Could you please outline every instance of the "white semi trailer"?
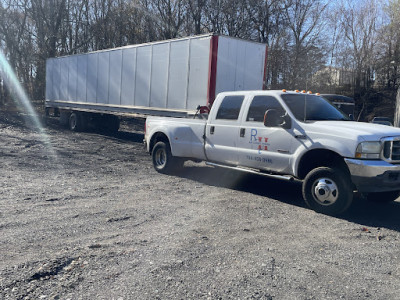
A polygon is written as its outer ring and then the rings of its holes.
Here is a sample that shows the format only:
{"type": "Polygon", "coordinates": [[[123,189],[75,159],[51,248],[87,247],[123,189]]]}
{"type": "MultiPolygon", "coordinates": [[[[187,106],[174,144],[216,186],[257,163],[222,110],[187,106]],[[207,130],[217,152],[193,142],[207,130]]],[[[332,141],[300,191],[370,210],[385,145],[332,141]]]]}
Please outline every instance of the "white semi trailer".
{"type": "Polygon", "coordinates": [[[134,115],[132,114],[184,117],[195,113],[198,106],[211,106],[216,94],[224,91],[247,90],[259,90],[264,88],[264,84],[267,56],[267,45],[220,35],[207,34],[203,35],[128,46],[76,55],[48,59],[46,66],[46,111],[60,116],[61,122],[65,122],[73,130],[84,130],[89,122],[94,120],[111,131],[118,130],[119,124],[118,115],[134,115]]]}

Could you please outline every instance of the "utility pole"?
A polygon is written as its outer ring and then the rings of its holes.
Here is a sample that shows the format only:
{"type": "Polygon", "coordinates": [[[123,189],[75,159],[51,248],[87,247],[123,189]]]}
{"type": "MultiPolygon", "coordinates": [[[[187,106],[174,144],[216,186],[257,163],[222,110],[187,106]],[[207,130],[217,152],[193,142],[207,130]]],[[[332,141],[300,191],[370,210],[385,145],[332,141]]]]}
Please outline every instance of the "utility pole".
{"type": "Polygon", "coordinates": [[[396,107],[394,119],[394,126],[396,127],[400,127],[400,84],[397,91],[396,102],[396,107]]]}

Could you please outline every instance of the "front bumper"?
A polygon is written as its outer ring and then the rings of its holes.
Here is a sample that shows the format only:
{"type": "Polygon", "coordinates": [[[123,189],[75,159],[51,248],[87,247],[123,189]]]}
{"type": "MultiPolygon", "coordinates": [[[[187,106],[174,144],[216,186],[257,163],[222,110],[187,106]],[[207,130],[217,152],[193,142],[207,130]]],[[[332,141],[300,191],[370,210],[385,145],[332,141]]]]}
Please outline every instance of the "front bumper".
{"type": "Polygon", "coordinates": [[[370,160],[348,159],[344,159],[347,165],[351,174],[351,178],[356,187],[359,192],[380,192],[400,190],[400,165],[396,165],[380,160],[370,160]]]}

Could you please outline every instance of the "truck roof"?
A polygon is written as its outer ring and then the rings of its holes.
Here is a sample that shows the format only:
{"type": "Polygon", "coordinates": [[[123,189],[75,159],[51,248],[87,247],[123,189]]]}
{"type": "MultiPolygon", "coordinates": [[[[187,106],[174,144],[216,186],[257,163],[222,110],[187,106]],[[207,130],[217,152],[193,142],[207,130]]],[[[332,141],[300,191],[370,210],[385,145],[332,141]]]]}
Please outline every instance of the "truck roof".
{"type": "Polygon", "coordinates": [[[315,94],[308,93],[295,91],[277,90],[245,90],[243,91],[234,91],[222,92],[219,94],[224,95],[238,95],[249,94],[268,95],[273,95],[275,96],[285,94],[298,94],[303,95],[301,94],[308,95],[317,95],[315,94]]]}

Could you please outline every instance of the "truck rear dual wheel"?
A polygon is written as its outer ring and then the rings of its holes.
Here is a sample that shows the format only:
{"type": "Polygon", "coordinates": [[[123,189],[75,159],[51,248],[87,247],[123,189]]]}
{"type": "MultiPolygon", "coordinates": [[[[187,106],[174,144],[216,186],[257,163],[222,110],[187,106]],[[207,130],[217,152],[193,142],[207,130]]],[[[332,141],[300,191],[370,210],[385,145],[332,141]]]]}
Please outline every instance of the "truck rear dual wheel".
{"type": "Polygon", "coordinates": [[[172,156],[170,146],[169,144],[161,141],[157,142],[152,151],[152,157],[153,165],[156,171],[160,173],[169,174],[176,172],[183,167],[183,160],[179,158],[172,156]]]}
{"type": "Polygon", "coordinates": [[[312,209],[318,212],[330,215],[334,215],[342,213],[351,205],[353,198],[353,192],[352,190],[349,176],[343,171],[337,168],[322,167],[311,170],[304,180],[302,188],[303,197],[307,205],[312,209]]]}

